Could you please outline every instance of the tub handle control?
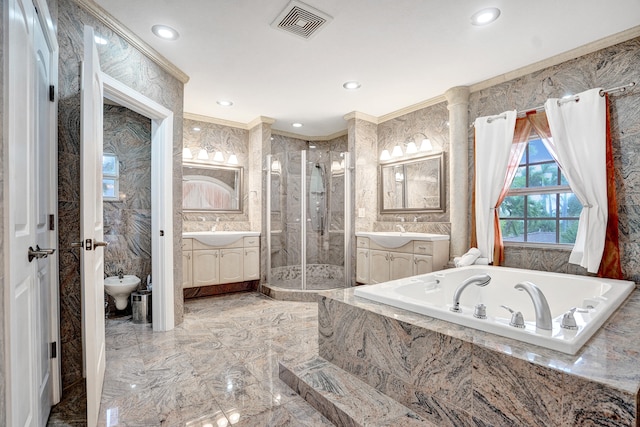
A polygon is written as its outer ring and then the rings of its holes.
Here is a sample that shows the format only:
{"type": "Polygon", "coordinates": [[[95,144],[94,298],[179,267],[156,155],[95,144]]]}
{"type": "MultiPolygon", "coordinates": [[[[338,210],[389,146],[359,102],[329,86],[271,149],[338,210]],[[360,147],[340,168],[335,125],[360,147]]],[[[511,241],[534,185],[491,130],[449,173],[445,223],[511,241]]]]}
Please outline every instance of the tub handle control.
{"type": "Polygon", "coordinates": [[[522,313],[520,311],[516,312],[510,308],[504,305],[501,305],[502,308],[504,308],[509,311],[512,315],[509,325],[518,328],[523,328],[525,327],[522,313]]]}
{"type": "Polygon", "coordinates": [[[474,317],[480,319],[485,319],[487,318],[486,311],[486,307],[484,304],[480,303],[475,306],[474,313],[474,317]]]}
{"type": "Polygon", "coordinates": [[[575,307],[571,309],[568,312],[564,313],[561,324],[561,328],[569,330],[577,330],[578,328],[574,315],[576,309],[575,307]]]}

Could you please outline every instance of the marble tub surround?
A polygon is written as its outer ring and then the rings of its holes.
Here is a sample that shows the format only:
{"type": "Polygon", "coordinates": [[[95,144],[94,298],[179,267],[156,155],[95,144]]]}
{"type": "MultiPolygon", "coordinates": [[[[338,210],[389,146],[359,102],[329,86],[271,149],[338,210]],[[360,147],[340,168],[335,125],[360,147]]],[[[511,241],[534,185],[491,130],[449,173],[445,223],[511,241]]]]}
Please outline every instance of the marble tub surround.
{"type": "Polygon", "coordinates": [[[319,355],[408,407],[429,421],[441,426],[488,425],[583,425],[587,423],[610,426],[632,426],[638,422],[637,400],[640,387],[640,373],[636,368],[640,356],[640,332],[636,326],[637,313],[640,308],[640,295],[636,290],[610,319],[577,354],[573,356],[462,327],[443,321],[355,297],[352,289],[323,292],[319,304],[319,355]]]}

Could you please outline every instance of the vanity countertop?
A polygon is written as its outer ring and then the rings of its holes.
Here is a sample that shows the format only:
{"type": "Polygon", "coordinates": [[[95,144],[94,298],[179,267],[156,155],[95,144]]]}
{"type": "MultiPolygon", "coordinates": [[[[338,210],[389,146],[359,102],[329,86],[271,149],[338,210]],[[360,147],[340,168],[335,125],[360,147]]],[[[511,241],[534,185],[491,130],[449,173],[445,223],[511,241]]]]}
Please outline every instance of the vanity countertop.
{"type": "Polygon", "coordinates": [[[192,232],[183,232],[182,236],[184,240],[188,238],[197,240],[205,245],[214,246],[225,246],[233,243],[245,237],[253,237],[260,236],[260,232],[254,231],[196,231],[192,232]]]}
{"type": "Polygon", "coordinates": [[[413,232],[356,232],[356,237],[367,237],[379,245],[388,248],[398,248],[412,241],[434,241],[449,240],[449,236],[444,234],[425,233],[413,232]]]}

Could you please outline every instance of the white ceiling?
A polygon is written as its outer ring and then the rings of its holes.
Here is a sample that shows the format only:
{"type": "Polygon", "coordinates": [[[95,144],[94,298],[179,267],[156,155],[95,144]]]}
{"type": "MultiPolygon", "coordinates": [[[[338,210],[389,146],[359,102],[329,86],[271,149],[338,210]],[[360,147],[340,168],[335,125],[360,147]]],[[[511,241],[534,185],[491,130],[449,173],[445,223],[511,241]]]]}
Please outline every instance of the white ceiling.
{"type": "Polygon", "coordinates": [[[244,123],[263,115],[275,119],[274,129],[310,136],[326,136],[346,129],[344,115],[354,110],[378,117],[440,95],[453,86],[470,85],[561,53],[633,27],[640,23],[640,0],[634,0],[359,0],[305,0],[334,19],[309,41],[272,28],[271,24],[290,0],[95,0],[102,7],[191,77],[185,88],[184,112],[244,123]],[[470,15],[485,7],[498,7],[502,13],[497,21],[484,28],[470,25],[470,15]],[[181,37],[176,41],[164,41],[153,35],[150,28],[155,24],[166,24],[178,30],[181,37]],[[363,87],[356,91],[345,91],[341,85],[348,80],[359,80],[363,87]],[[230,99],[235,105],[225,108],[215,104],[218,99],[230,99]],[[303,122],[305,127],[297,129],[291,127],[292,122],[303,122]]]}

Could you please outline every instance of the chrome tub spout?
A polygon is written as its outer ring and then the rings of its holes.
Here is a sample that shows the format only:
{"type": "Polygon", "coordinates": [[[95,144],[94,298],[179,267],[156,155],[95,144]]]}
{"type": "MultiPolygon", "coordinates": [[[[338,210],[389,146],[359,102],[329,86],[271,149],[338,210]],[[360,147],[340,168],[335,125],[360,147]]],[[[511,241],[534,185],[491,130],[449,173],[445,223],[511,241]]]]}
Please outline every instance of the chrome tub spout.
{"type": "Polygon", "coordinates": [[[456,289],[454,293],[453,301],[453,305],[449,310],[455,312],[460,312],[461,310],[459,306],[460,304],[460,298],[463,291],[466,287],[472,284],[482,287],[488,285],[492,278],[487,274],[481,274],[472,276],[460,284],[456,289]]]}
{"type": "Polygon", "coordinates": [[[515,289],[522,291],[526,291],[532,299],[534,306],[536,318],[536,328],[546,330],[552,330],[552,319],[550,309],[546,298],[541,290],[534,284],[528,281],[524,281],[515,285],[515,289]]]}

